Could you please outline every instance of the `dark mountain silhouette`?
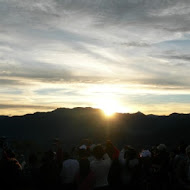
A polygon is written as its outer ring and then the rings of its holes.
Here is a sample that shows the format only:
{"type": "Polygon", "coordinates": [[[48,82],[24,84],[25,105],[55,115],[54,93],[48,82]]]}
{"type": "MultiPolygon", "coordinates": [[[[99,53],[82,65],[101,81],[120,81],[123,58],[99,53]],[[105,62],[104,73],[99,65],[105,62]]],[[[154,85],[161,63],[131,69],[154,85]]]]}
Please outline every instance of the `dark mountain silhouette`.
{"type": "Polygon", "coordinates": [[[63,108],[59,108],[51,112],[39,112],[22,116],[14,116],[10,117],[6,116],[0,116],[0,136],[8,136],[16,139],[31,140],[40,143],[50,142],[54,137],[61,139],[64,144],[69,144],[69,146],[76,144],[83,138],[90,138],[96,142],[102,142],[108,138],[118,145],[130,144],[135,146],[154,145],[160,143],[164,143],[168,145],[177,144],[180,140],[184,140],[185,142],[190,143],[189,133],[190,135],[190,114],[180,114],[174,113],[168,116],[145,115],[140,112],[129,114],[117,113],[111,117],[106,117],[100,109],[86,108],[77,108],[71,109],[63,108]]]}

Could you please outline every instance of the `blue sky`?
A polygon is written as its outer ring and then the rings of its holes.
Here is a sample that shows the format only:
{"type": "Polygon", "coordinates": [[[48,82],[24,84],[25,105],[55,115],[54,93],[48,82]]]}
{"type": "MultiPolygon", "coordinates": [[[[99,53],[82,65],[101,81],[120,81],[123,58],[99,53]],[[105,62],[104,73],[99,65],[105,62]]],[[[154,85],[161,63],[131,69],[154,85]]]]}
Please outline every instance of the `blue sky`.
{"type": "Polygon", "coordinates": [[[0,0],[0,115],[19,115],[41,111],[47,111],[62,107],[86,107],[90,106],[102,108],[106,103],[115,105],[115,112],[135,112],[140,111],[147,114],[167,115],[174,112],[190,113],[190,19],[190,2],[186,0],[70,0],[8,0],[0,0]]]}

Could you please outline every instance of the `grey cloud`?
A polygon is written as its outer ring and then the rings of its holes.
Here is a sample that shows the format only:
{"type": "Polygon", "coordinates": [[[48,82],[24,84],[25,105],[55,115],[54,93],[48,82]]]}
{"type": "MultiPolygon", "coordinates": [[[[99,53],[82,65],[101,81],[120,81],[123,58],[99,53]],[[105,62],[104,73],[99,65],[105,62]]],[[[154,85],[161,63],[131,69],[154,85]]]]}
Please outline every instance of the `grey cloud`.
{"type": "Polygon", "coordinates": [[[151,79],[151,77],[148,79],[144,79],[143,78],[142,83],[151,85],[162,86],[166,86],[181,87],[190,89],[189,81],[187,81],[184,79],[180,79],[178,78],[177,80],[175,76],[170,76],[168,77],[163,77],[165,78],[157,77],[152,77],[151,79]]]}
{"type": "Polygon", "coordinates": [[[126,43],[121,43],[121,45],[131,47],[150,47],[151,45],[151,44],[144,42],[124,42],[126,43]]]}
{"type": "Polygon", "coordinates": [[[189,51],[190,44],[189,41],[182,41],[182,42],[180,41],[181,44],[174,43],[175,47],[179,46],[179,50],[178,51],[175,49],[174,48],[169,50],[165,50],[161,51],[161,53],[156,52],[153,54],[150,55],[153,57],[163,58],[169,60],[170,60],[171,65],[175,65],[188,67],[189,66],[188,61],[189,63],[190,58],[189,54],[186,53],[189,51]],[[188,49],[187,47],[183,49],[184,46],[187,46],[187,42],[189,44],[188,47],[189,45],[188,49]],[[180,61],[182,62],[179,62],[180,61]]]}
{"type": "Polygon", "coordinates": [[[17,77],[19,78],[28,79],[41,80],[45,82],[50,81],[54,81],[67,79],[72,78],[72,76],[70,72],[63,68],[57,67],[55,65],[44,63],[38,63],[29,62],[25,63],[21,63],[17,65],[13,66],[15,67],[13,68],[8,65],[1,66],[1,69],[5,71],[1,73],[1,76],[13,78],[17,77]]]}
{"type": "Polygon", "coordinates": [[[109,76],[97,75],[96,74],[87,76],[82,75],[78,76],[74,74],[73,75],[72,67],[70,68],[68,67],[66,68],[60,65],[44,63],[42,62],[32,62],[28,61],[27,63],[21,63],[14,65],[5,63],[5,64],[0,66],[0,67],[3,72],[0,72],[0,76],[6,78],[10,78],[8,79],[2,79],[0,80],[0,84],[4,82],[4,85],[14,85],[16,86],[21,85],[25,85],[30,84],[30,80],[35,81],[40,81],[46,83],[46,82],[59,83],[71,82],[78,83],[96,83],[111,82],[113,81],[113,77],[109,76]]]}
{"type": "Polygon", "coordinates": [[[145,104],[148,105],[150,104],[151,105],[155,103],[156,104],[174,103],[178,102],[179,103],[188,103],[189,105],[190,101],[190,94],[177,94],[173,93],[175,94],[165,95],[166,94],[162,95],[152,95],[152,94],[134,95],[131,97],[129,97],[131,103],[132,101],[135,105],[137,103],[135,102],[140,102],[145,104]]]}
{"type": "Polygon", "coordinates": [[[29,0],[23,1],[20,0],[16,1],[12,0],[10,1],[1,1],[0,4],[0,9],[1,19],[0,23],[8,27],[15,27],[19,28],[19,26],[24,26],[24,27],[28,26],[33,27],[33,25],[39,27],[43,24],[47,27],[48,26],[48,22],[43,23],[43,21],[45,21],[49,20],[50,23],[51,21],[56,14],[53,13],[51,9],[51,2],[49,1],[27,1],[29,0]]]}
{"type": "MultiPolygon", "coordinates": [[[[98,0],[94,1],[88,0],[73,1],[73,0],[42,1],[36,2],[27,1],[22,5],[21,0],[19,4],[21,6],[16,6],[16,1],[13,1],[14,6],[9,3],[6,6],[14,10],[12,14],[21,14],[22,19],[12,17],[5,20],[3,26],[16,28],[21,34],[25,33],[36,38],[36,43],[40,38],[40,43],[43,38],[50,39],[56,39],[66,43],[79,51],[94,54],[84,47],[81,43],[94,44],[100,47],[104,43],[92,40],[95,37],[89,37],[85,35],[73,33],[70,31],[63,30],[64,26],[67,25],[67,22],[75,24],[71,28],[76,31],[85,25],[93,32],[93,28],[90,25],[103,29],[107,26],[111,33],[114,25],[119,33],[120,33],[120,30],[125,30],[127,34],[120,34],[123,38],[127,37],[128,31],[135,31],[140,34],[143,29],[143,35],[146,36],[146,31],[158,30],[162,29],[166,31],[168,26],[182,28],[188,25],[188,19],[184,19],[188,16],[174,15],[161,17],[158,15],[148,15],[152,11],[157,10],[157,11],[169,8],[177,5],[177,1],[164,0],[139,0],[135,1],[125,0],[104,0],[106,1],[98,0]],[[56,29],[63,25],[63,27],[58,34],[55,30],[51,33],[50,31],[36,31],[30,30],[34,27],[26,25],[28,24],[27,18],[34,22],[39,21],[41,25],[41,28],[46,27],[46,24],[52,24],[52,29],[56,29]],[[24,29],[12,24],[7,26],[8,21],[13,21],[14,19],[19,20],[24,27],[24,29]],[[83,18],[92,18],[92,22],[89,23],[81,22],[83,18]],[[52,14],[59,14],[58,18],[50,15],[52,14]],[[17,7],[22,10],[22,11],[17,10],[17,7]],[[80,21],[77,26],[77,20],[80,21]],[[39,12],[37,15],[35,11],[39,12]],[[47,17],[45,13],[49,14],[47,17]]],[[[133,41],[135,42],[127,42],[126,45],[136,47],[149,47],[148,43],[133,41]]],[[[180,1],[185,4],[187,1],[180,1]]],[[[143,36],[139,36],[139,38],[143,38],[143,36]]],[[[32,38],[29,43],[32,43],[32,38]]],[[[3,19],[5,16],[1,15],[3,19]]],[[[98,57],[97,53],[95,56],[98,57]]],[[[128,38],[130,38],[129,34],[128,38]]]]}
{"type": "MultiPolygon", "coordinates": [[[[93,2],[89,0],[83,1],[76,1],[78,2],[72,1],[57,1],[57,3],[60,8],[64,8],[74,14],[88,15],[93,17],[95,21],[94,24],[97,26],[103,27],[113,25],[124,27],[124,24],[127,24],[126,27],[131,26],[136,26],[140,25],[141,27],[148,24],[149,28],[153,28],[157,25],[162,27],[167,26],[168,23],[176,27],[176,23],[185,26],[182,22],[175,22],[178,21],[188,21],[187,15],[179,15],[179,11],[175,13],[171,16],[170,14],[168,15],[161,16],[155,13],[160,12],[169,9],[172,7],[179,6],[178,2],[175,0],[172,1],[168,0],[142,0],[137,1],[121,0],[117,0],[93,1],[93,2]],[[150,14],[153,12],[154,14],[150,14]]],[[[183,4],[188,6],[188,2],[184,0],[180,1],[180,6],[183,2],[183,4]]]]}
{"type": "Polygon", "coordinates": [[[80,89],[74,89],[74,90],[67,88],[41,88],[43,89],[36,90],[35,93],[39,95],[56,95],[54,94],[64,96],[71,96],[69,97],[75,96],[79,96],[80,94],[80,89]]]}
{"type": "MultiPolygon", "coordinates": [[[[21,3],[21,1],[14,1],[10,3],[4,2],[6,1],[0,3],[5,6],[1,10],[3,18],[6,16],[10,16],[7,19],[0,21],[7,25],[7,20],[14,22],[10,24],[12,24],[16,21],[26,25],[31,22],[39,25],[50,27],[52,23],[55,28],[60,27],[57,25],[56,27],[56,21],[62,23],[66,23],[72,21],[76,21],[88,17],[92,18],[93,23],[89,24],[102,27],[114,25],[123,27],[134,26],[143,26],[144,23],[147,27],[147,23],[151,29],[156,25],[160,25],[164,24],[166,27],[169,21],[171,26],[172,25],[176,27],[176,20],[189,21],[186,19],[187,15],[180,15],[178,14],[170,16],[166,15],[162,17],[158,15],[148,15],[153,11],[159,11],[167,9],[178,5],[176,0],[155,0],[140,0],[136,1],[124,0],[98,0],[94,1],[88,0],[80,0],[76,1],[70,0],[57,0],[53,1],[42,1],[36,2],[26,1],[25,3],[21,3]],[[7,12],[6,8],[10,10],[10,14],[14,15],[15,18],[11,17],[7,12]],[[23,6],[16,6],[16,3],[23,6]]],[[[188,2],[184,0],[181,0],[180,3],[188,6],[188,2]]],[[[182,22],[177,22],[179,24],[185,26],[182,22]]],[[[79,26],[74,26],[77,28],[79,26]]]]}
{"type": "Polygon", "coordinates": [[[165,75],[160,76],[155,74],[156,75],[154,75],[147,77],[143,77],[141,76],[137,77],[133,76],[135,77],[128,79],[121,79],[119,82],[120,84],[125,83],[123,84],[146,85],[147,87],[148,88],[158,90],[158,89],[163,90],[190,90],[190,82],[188,79],[188,78],[181,79],[177,76],[169,74],[169,76],[163,76],[165,75]]]}
{"type": "MultiPolygon", "coordinates": [[[[190,82],[189,73],[190,75],[189,69],[189,65],[187,62],[186,64],[175,62],[177,63],[173,63],[172,60],[168,62],[158,62],[160,61],[155,62],[150,60],[146,62],[137,61],[130,64],[126,65],[126,68],[128,67],[132,72],[133,70],[133,74],[129,76],[127,75],[128,71],[125,68],[126,74],[126,78],[125,76],[120,77],[121,81],[124,80],[127,84],[127,82],[133,84],[143,84],[151,86],[163,87],[167,87],[169,89],[168,87],[176,88],[180,89],[178,87],[190,89],[190,82]]],[[[163,61],[164,57],[162,56],[158,58],[161,58],[163,61]]]]}
{"type": "MultiPolygon", "coordinates": [[[[50,44],[54,41],[66,44],[70,48],[78,52],[89,55],[100,60],[106,60],[109,64],[113,64],[117,67],[121,65],[89,49],[87,45],[94,45],[97,47],[106,47],[110,45],[105,43],[100,40],[93,39],[98,38],[92,30],[103,31],[103,36],[107,32],[113,33],[114,26],[117,32],[112,34],[124,40],[132,38],[128,32],[132,31],[138,38],[120,44],[132,47],[138,47],[147,48],[152,43],[148,41],[139,42],[137,40],[145,36],[149,36],[149,32],[157,30],[165,30],[171,32],[175,32],[171,30],[177,28],[182,32],[189,22],[187,18],[188,15],[176,13],[159,15],[158,13],[178,6],[177,0],[121,0],[76,0],[65,0],[49,1],[41,0],[39,1],[26,1],[22,5],[22,1],[1,1],[0,15],[1,19],[0,24],[1,28],[5,28],[13,37],[23,37],[23,43],[14,45],[15,50],[20,47],[29,51],[34,48],[38,48],[38,44],[50,44]],[[88,36],[84,32],[79,30],[83,27],[93,33],[88,36]],[[72,28],[74,32],[62,28],[72,23],[72,28]],[[90,22],[84,23],[82,18],[91,18],[90,22]]],[[[113,80],[113,77],[101,76],[74,76],[70,68],[57,67],[49,64],[38,63],[24,60],[21,64],[12,68],[4,67],[4,71],[10,71],[10,74],[3,73],[2,75],[8,77],[18,77],[39,80],[44,82],[51,81],[55,82],[66,81],[80,81],[87,82],[108,81],[113,80]]],[[[159,82],[164,85],[164,81],[158,79],[168,74],[164,71],[168,67],[160,68],[153,68],[148,65],[141,65],[140,64],[122,66],[126,68],[130,66],[136,74],[143,73],[156,78],[152,83],[158,84],[159,82]]],[[[167,80],[171,81],[174,79],[165,77],[165,84],[168,84],[167,80]]],[[[188,6],[188,1],[182,0],[181,3],[188,6]]],[[[132,76],[132,80],[140,82],[141,81],[132,76]]],[[[180,76],[174,74],[173,78],[180,76]]],[[[146,82],[151,84],[151,79],[146,82]]]]}
{"type": "Polygon", "coordinates": [[[164,57],[166,57],[166,58],[179,60],[190,61],[190,56],[188,55],[169,55],[164,57]]]}
{"type": "Polygon", "coordinates": [[[0,109],[19,108],[19,109],[26,108],[41,109],[55,109],[55,107],[53,106],[47,106],[33,105],[28,105],[14,104],[0,104],[0,109]]]}
{"type": "MultiPolygon", "coordinates": [[[[87,54],[96,59],[104,60],[110,62],[114,61],[110,59],[93,51],[89,46],[90,45],[103,48],[107,48],[112,43],[105,43],[99,40],[92,37],[87,36],[83,34],[77,33],[70,31],[65,30],[61,29],[63,30],[52,30],[45,32],[47,31],[39,30],[23,31],[20,33],[13,33],[14,36],[21,39],[21,43],[4,42],[0,42],[2,45],[10,47],[13,52],[16,51],[23,51],[27,53],[27,51],[29,52],[32,48],[32,50],[40,48],[39,45],[40,43],[43,49],[45,45],[46,44],[48,48],[48,46],[55,43],[62,44],[66,45],[68,48],[63,50],[55,49],[53,51],[65,53],[65,51],[69,51],[69,49],[76,52],[77,53],[87,54]],[[23,42],[22,40],[23,38],[24,40],[23,42]]],[[[10,55],[9,53],[8,56],[10,56],[14,57],[14,54],[10,55]]],[[[141,42],[141,46],[146,44],[142,43],[141,42]]]]}
{"type": "Polygon", "coordinates": [[[11,79],[13,80],[9,79],[4,79],[0,78],[0,85],[3,86],[21,86],[26,85],[28,84],[23,81],[17,80],[15,80],[11,79]]]}
{"type": "MultiPolygon", "coordinates": [[[[188,25],[184,26],[183,25],[185,25],[184,22],[183,22],[182,26],[172,27],[163,27],[163,29],[168,30],[170,32],[189,32],[190,30],[190,26],[188,25]]],[[[189,21],[186,21],[187,24],[189,24],[189,21]]]]}
{"type": "Polygon", "coordinates": [[[153,85],[162,86],[167,86],[180,87],[178,86],[184,87],[189,89],[190,87],[190,81],[188,76],[189,74],[188,72],[183,74],[183,77],[181,77],[181,73],[180,70],[178,70],[171,68],[171,69],[164,72],[164,71],[156,73],[156,72],[151,75],[150,73],[150,77],[146,79],[146,77],[143,79],[141,83],[149,84],[153,85]]]}

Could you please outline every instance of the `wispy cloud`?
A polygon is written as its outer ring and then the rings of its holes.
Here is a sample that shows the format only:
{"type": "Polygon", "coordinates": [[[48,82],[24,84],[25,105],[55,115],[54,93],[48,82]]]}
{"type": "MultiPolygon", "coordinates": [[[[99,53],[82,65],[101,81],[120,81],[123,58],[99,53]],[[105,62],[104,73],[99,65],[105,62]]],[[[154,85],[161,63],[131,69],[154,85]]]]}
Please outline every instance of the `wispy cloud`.
{"type": "MultiPolygon", "coordinates": [[[[50,103],[53,107],[58,105],[68,106],[93,105],[93,101],[97,95],[93,91],[89,91],[94,85],[100,89],[98,94],[108,94],[110,91],[101,87],[105,85],[112,85],[112,88],[117,90],[111,93],[124,103],[123,98],[134,95],[138,89],[139,96],[145,93],[152,97],[157,93],[173,95],[172,94],[188,95],[190,88],[189,84],[190,82],[189,55],[190,45],[189,41],[190,37],[190,3],[186,0],[179,1],[175,0],[93,0],[41,0],[37,1],[31,0],[27,0],[23,1],[19,0],[0,0],[0,84],[1,88],[0,93],[0,104],[9,101],[11,106],[16,104],[37,105],[40,110],[40,104],[46,107],[50,103]]],[[[156,97],[154,104],[159,103],[160,99],[156,97]]],[[[181,103],[180,98],[176,98],[176,104],[181,103]]],[[[141,108],[145,108],[145,103],[141,108]]],[[[126,103],[130,104],[130,100],[126,103]]]]}
{"type": "Polygon", "coordinates": [[[55,107],[47,106],[33,105],[23,105],[17,104],[19,105],[15,104],[0,104],[0,109],[7,109],[18,108],[22,109],[23,108],[29,108],[30,110],[30,108],[38,110],[36,109],[45,109],[43,110],[50,109],[55,109],[55,107]]]}

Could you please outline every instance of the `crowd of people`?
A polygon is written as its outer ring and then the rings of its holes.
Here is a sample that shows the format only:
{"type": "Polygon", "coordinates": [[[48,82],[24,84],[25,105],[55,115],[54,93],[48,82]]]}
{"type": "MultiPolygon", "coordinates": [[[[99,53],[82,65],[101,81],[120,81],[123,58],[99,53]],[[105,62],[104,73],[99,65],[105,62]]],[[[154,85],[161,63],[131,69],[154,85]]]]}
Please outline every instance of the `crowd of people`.
{"type": "Polygon", "coordinates": [[[40,157],[37,152],[31,153],[27,159],[25,159],[24,155],[18,155],[13,150],[3,148],[0,163],[0,182],[2,189],[40,189],[85,190],[104,190],[127,189],[131,190],[135,189],[150,190],[165,190],[170,189],[177,190],[190,189],[190,145],[181,142],[175,149],[169,151],[165,144],[160,144],[149,148],[145,148],[139,151],[130,145],[126,145],[120,150],[109,140],[102,144],[93,144],[89,139],[83,139],[80,144],[75,147],[69,152],[64,151],[61,146],[57,146],[57,151],[49,150],[40,157]]]}

